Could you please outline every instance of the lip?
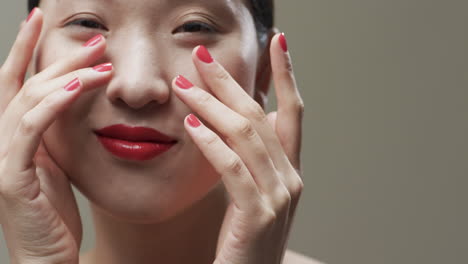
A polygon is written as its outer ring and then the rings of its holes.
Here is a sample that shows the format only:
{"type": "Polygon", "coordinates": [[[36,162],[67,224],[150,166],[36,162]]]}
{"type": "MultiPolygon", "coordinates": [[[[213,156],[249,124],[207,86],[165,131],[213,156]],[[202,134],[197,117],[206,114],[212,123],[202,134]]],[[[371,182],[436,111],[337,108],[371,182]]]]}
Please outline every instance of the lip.
{"type": "Polygon", "coordinates": [[[128,160],[144,161],[152,159],[160,155],[169,150],[172,146],[176,144],[176,140],[154,129],[145,127],[134,127],[121,124],[116,124],[94,131],[100,142],[107,151],[116,156],[128,160]]]}

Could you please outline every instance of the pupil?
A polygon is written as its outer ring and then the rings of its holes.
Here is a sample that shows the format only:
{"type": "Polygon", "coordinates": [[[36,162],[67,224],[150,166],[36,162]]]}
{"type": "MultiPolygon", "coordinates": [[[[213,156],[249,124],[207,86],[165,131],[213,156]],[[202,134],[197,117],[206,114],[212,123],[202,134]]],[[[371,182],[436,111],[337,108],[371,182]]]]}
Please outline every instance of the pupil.
{"type": "Polygon", "coordinates": [[[184,30],[190,32],[192,32],[201,31],[202,27],[201,25],[193,23],[189,24],[187,24],[184,26],[184,30]]]}
{"type": "Polygon", "coordinates": [[[87,20],[84,20],[80,21],[81,26],[93,28],[99,28],[99,25],[95,22],[87,20]]]}

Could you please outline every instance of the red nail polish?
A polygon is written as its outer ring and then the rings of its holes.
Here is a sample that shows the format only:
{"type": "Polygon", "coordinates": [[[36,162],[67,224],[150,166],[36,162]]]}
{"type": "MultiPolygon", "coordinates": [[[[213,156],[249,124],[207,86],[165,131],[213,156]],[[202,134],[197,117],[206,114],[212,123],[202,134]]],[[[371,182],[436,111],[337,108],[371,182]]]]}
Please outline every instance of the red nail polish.
{"type": "Polygon", "coordinates": [[[279,39],[280,45],[284,52],[287,52],[288,50],[287,39],[286,41],[285,35],[286,34],[282,33],[281,34],[279,37],[279,39]]]}
{"type": "Polygon", "coordinates": [[[37,9],[38,8],[34,8],[29,14],[27,18],[26,22],[30,22],[29,21],[33,16],[35,12],[37,9]]]}
{"type": "Polygon", "coordinates": [[[106,63],[98,65],[97,65],[93,67],[93,69],[99,72],[105,72],[110,71],[114,68],[113,67],[111,63],[106,63]]]}
{"type": "Polygon", "coordinates": [[[189,81],[181,75],[178,75],[176,79],[176,85],[181,88],[184,89],[188,89],[193,87],[194,85],[189,81]]]}
{"type": "Polygon", "coordinates": [[[94,46],[100,42],[103,38],[102,34],[99,34],[95,36],[89,40],[84,44],[82,45],[85,47],[90,47],[94,46]]]}
{"type": "Polygon", "coordinates": [[[81,86],[81,84],[78,78],[76,78],[74,79],[65,86],[64,89],[67,91],[73,91],[77,89],[81,86]]]}
{"type": "Polygon", "coordinates": [[[187,119],[188,122],[190,126],[191,126],[195,128],[199,127],[201,124],[199,120],[195,115],[191,114],[190,114],[187,119]]]}
{"type": "Polygon", "coordinates": [[[205,46],[201,45],[197,50],[196,53],[199,59],[204,62],[209,64],[213,62],[213,59],[211,55],[208,50],[207,50],[205,46]]]}

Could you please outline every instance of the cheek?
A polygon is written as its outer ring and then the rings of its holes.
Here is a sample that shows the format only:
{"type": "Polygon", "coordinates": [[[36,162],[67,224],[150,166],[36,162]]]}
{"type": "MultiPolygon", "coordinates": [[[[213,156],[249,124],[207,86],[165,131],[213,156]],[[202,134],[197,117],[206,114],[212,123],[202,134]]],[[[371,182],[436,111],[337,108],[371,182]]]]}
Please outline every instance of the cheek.
{"type": "Polygon", "coordinates": [[[70,40],[59,35],[49,31],[42,35],[37,47],[36,52],[34,63],[34,74],[42,71],[55,62],[70,55],[70,51],[78,48],[77,43],[70,42],[70,40]]]}
{"type": "Polygon", "coordinates": [[[256,60],[253,60],[245,58],[244,59],[240,58],[236,58],[234,62],[230,64],[226,64],[226,68],[237,82],[249,95],[253,96],[254,91],[255,87],[256,68],[256,60]]]}
{"type": "Polygon", "coordinates": [[[246,92],[252,96],[254,92],[257,72],[258,58],[258,48],[257,44],[250,41],[239,41],[236,45],[223,45],[228,47],[213,51],[213,55],[216,59],[231,75],[246,92]],[[240,47],[238,48],[232,48],[230,47],[240,47]]]}

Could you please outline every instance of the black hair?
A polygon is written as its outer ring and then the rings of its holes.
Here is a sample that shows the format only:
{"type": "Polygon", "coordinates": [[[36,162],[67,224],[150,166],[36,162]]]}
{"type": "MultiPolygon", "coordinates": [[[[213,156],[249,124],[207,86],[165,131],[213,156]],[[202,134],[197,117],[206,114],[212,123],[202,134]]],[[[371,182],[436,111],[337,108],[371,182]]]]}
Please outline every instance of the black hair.
{"type": "Polygon", "coordinates": [[[39,4],[39,0],[28,0],[28,10],[31,11],[32,11],[33,8],[38,6],[39,4]]]}
{"type": "Polygon", "coordinates": [[[253,16],[259,39],[260,44],[263,46],[267,44],[270,32],[274,26],[274,4],[273,0],[250,0],[251,10],[253,16]]]}
{"type": "MultiPolygon", "coordinates": [[[[260,44],[264,44],[268,41],[269,31],[273,28],[274,24],[274,4],[273,0],[249,0],[251,6],[250,6],[253,18],[254,18],[255,24],[259,38],[260,44]]],[[[40,0],[28,0],[28,8],[30,12],[35,6],[36,8],[39,4],[40,0]]]]}

